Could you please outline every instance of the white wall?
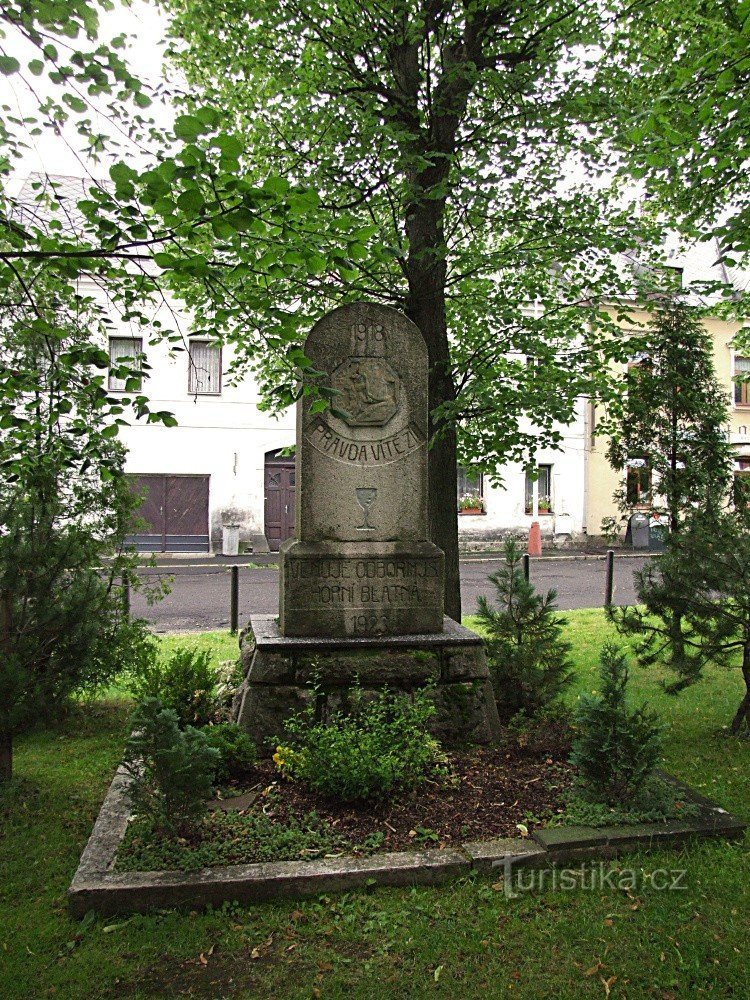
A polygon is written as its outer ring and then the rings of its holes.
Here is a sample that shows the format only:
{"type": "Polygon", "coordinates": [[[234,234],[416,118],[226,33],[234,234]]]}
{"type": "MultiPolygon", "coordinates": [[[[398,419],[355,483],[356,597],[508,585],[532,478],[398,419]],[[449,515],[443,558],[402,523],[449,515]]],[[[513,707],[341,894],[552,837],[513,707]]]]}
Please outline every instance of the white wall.
{"type": "MultiPolygon", "coordinates": [[[[149,346],[147,335],[143,337],[145,358],[152,369],[143,382],[143,393],[148,396],[150,409],[171,411],[179,423],[175,428],[131,419],[130,426],[121,429],[120,438],[129,451],[125,469],[129,473],[193,474],[209,476],[209,517],[213,551],[221,546],[222,514],[231,510],[241,526],[241,539],[264,534],[264,459],[266,452],[295,444],[295,417],[293,407],[278,418],[258,409],[259,395],[252,379],[244,379],[237,385],[230,385],[225,375],[234,355],[231,346],[222,349],[222,385],[220,395],[195,395],[188,391],[188,352],[172,350],[166,342],[149,346]]],[[[112,335],[141,336],[139,330],[119,325],[112,335]]]]}

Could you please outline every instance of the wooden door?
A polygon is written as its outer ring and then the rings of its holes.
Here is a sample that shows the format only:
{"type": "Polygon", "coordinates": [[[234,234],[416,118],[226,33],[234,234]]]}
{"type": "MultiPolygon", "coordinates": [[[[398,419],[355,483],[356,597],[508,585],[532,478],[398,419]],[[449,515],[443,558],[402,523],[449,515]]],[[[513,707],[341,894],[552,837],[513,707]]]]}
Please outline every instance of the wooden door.
{"type": "Polygon", "coordinates": [[[209,476],[148,474],[130,476],[131,487],[144,498],[135,515],[140,524],[136,524],[134,533],[128,539],[140,551],[167,551],[209,552],[208,510],[209,506],[209,476]]]}
{"type": "Polygon", "coordinates": [[[264,531],[271,551],[278,551],[283,541],[294,536],[295,528],[295,466],[293,458],[280,457],[277,452],[271,452],[266,455],[265,466],[265,520],[264,531]]]}

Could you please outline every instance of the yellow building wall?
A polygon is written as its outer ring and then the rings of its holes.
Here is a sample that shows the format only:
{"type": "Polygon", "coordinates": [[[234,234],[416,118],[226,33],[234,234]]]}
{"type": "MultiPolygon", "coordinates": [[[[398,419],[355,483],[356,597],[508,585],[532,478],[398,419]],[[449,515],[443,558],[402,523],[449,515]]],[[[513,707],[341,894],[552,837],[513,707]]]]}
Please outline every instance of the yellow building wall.
{"type": "MultiPolygon", "coordinates": [[[[621,517],[613,499],[614,492],[622,485],[623,474],[614,470],[607,460],[608,437],[593,434],[593,425],[600,424],[605,409],[600,405],[594,407],[590,404],[587,413],[585,499],[584,527],[588,535],[600,535],[602,520],[608,517],[621,517]]],[[[712,339],[714,365],[717,378],[726,390],[728,428],[731,440],[739,456],[750,457],[750,405],[741,407],[735,406],[733,381],[734,363],[733,340],[742,324],[715,318],[705,318],[704,324],[712,339]]],[[[648,324],[649,314],[644,310],[630,310],[633,324],[621,324],[624,330],[635,329],[641,324],[648,324]]]]}

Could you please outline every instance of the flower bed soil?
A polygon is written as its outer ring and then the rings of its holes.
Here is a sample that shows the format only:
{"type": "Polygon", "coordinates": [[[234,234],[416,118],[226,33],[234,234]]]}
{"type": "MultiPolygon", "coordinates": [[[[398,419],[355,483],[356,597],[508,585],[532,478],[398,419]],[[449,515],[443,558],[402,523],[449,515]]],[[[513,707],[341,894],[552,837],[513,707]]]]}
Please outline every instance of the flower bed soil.
{"type": "MultiPolygon", "coordinates": [[[[223,797],[209,804],[213,810],[251,814],[263,811],[264,816],[280,827],[310,828],[311,813],[316,820],[311,828],[326,830],[337,843],[337,849],[349,853],[394,852],[420,847],[450,847],[466,841],[519,836],[518,824],[534,824],[564,811],[564,799],[575,773],[566,762],[569,750],[569,729],[562,723],[551,725],[533,736],[509,734],[503,747],[477,748],[446,754],[449,777],[426,780],[416,788],[404,790],[383,801],[348,803],[320,796],[295,781],[284,779],[270,760],[261,761],[239,782],[224,790],[223,797]]],[[[232,825],[208,821],[185,833],[179,841],[185,850],[199,849],[216,836],[232,838],[232,825]]],[[[248,855],[237,837],[233,842],[234,862],[260,860],[248,855]]]]}
{"type": "Polygon", "coordinates": [[[406,850],[418,843],[442,847],[468,840],[518,836],[518,824],[528,822],[530,818],[541,819],[564,809],[563,794],[571,784],[572,769],[550,758],[528,760],[506,750],[478,748],[470,753],[457,753],[448,756],[454,780],[435,781],[431,780],[382,802],[344,803],[323,799],[296,783],[277,779],[269,770],[264,778],[275,782],[280,794],[272,813],[282,822],[314,812],[337,833],[356,846],[378,832],[384,836],[379,849],[386,851],[406,850]]]}
{"type": "Polygon", "coordinates": [[[128,790],[131,778],[121,767],[113,780],[69,891],[70,911],[78,918],[91,910],[108,915],[145,911],[154,907],[222,905],[226,901],[248,902],[281,897],[295,898],[374,885],[434,885],[474,870],[485,873],[498,864],[548,865],[587,857],[613,857],[627,849],[684,844],[688,839],[718,836],[732,841],[742,836],[745,824],[672,778],[681,799],[695,806],[694,814],[672,821],[601,827],[554,825],[564,811],[575,773],[567,763],[569,730],[564,724],[546,725],[532,736],[507,731],[504,747],[449,754],[455,781],[436,782],[399,794],[387,802],[347,805],[306,793],[299,785],[279,778],[271,761],[258,764],[242,783],[225,791],[225,798],[211,803],[205,819],[196,825],[193,840],[178,838],[160,842],[146,833],[139,846],[138,820],[132,821],[128,790]],[[520,822],[529,828],[530,837],[517,829],[520,822]]]}

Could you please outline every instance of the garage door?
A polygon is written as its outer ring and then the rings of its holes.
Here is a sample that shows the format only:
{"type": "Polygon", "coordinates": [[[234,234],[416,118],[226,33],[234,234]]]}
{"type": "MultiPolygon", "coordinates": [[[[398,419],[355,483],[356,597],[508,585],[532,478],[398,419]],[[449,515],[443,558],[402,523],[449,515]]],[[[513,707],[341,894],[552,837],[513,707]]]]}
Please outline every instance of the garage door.
{"type": "Polygon", "coordinates": [[[143,498],[135,517],[141,522],[135,525],[135,532],[129,539],[139,551],[152,552],[208,552],[210,547],[208,519],[209,499],[209,477],[197,475],[157,475],[149,474],[128,476],[133,490],[143,498]]]}

